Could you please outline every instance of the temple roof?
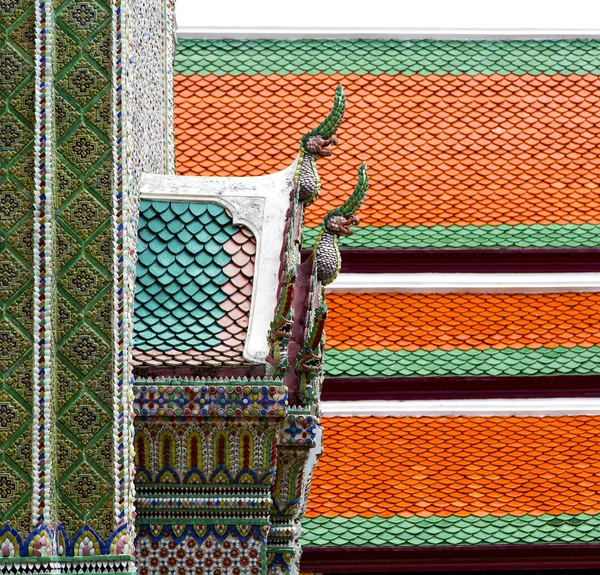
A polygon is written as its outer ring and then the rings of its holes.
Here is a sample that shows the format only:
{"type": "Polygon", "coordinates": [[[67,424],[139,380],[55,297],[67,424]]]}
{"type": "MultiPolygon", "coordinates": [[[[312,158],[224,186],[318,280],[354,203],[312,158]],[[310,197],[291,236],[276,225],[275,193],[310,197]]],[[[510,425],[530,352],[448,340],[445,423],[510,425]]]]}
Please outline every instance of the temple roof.
{"type": "Polygon", "coordinates": [[[328,295],[329,313],[327,327],[326,375],[330,377],[413,377],[442,376],[591,374],[600,373],[600,335],[597,327],[600,320],[600,293],[445,293],[413,294],[391,293],[334,293],[328,295]]]}
{"type": "Polygon", "coordinates": [[[303,522],[305,546],[475,545],[479,544],[592,542],[600,537],[600,460],[596,438],[600,419],[596,417],[570,416],[560,417],[339,417],[324,419],[324,452],[315,470],[307,514],[303,522]]]}
{"type": "MultiPolygon", "coordinates": [[[[600,240],[600,66],[600,40],[576,41],[181,40],[175,64],[175,120],[178,172],[183,175],[256,176],[288,167],[303,134],[328,112],[335,86],[342,83],[348,100],[333,156],[318,164],[323,187],[317,200],[306,212],[305,247],[312,245],[323,216],[342,202],[353,189],[352,165],[368,160],[371,187],[359,214],[362,222],[353,235],[340,241],[340,248],[503,248],[570,248],[597,247],[600,240]]],[[[304,527],[303,545],[315,549],[322,547],[456,546],[595,542],[600,536],[600,486],[596,481],[600,459],[595,440],[600,418],[573,415],[562,417],[324,417],[324,452],[315,470],[304,527]]],[[[328,293],[324,392],[352,384],[352,399],[370,400],[389,386],[455,386],[486,386],[485,397],[500,397],[497,386],[512,379],[520,397],[527,397],[532,388],[520,389],[521,382],[530,377],[550,395],[568,391],[576,376],[600,375],[600,295],[590,291],[579,293],[568,285],[558,293],[442,293],[349,293],[328,293]]],[[[385,265],[402,261],[402,251],[385,253],[385,265]]]]}
{"type": "MultiPolygon", "coordinates": [[[[320,169],[325,185],[319,199],[307,214],[306,226],[316,229],[325,213],[347,196],[352,186],[350,166],[358,160],[369,160],[371,179],[370,192],[361,210],[361,226],[343,247],[572,247],[595,246],[600,238],[599,149],[600,139],[598,62],[600,41],[509,41],[481,42],[427,41],[271,41],[215,41],[183,40],[178,47],[175,70],[176,130],[179,173],[193,175],[256,175],[283,168],[289,163],[299,135],[311,127],[312,119],[324,115],[336,84],[343,83],[349,101],[337,151],[320,169]]],[[[311,243],[317,231],[307,233],[307,243],[311,243]]]]}

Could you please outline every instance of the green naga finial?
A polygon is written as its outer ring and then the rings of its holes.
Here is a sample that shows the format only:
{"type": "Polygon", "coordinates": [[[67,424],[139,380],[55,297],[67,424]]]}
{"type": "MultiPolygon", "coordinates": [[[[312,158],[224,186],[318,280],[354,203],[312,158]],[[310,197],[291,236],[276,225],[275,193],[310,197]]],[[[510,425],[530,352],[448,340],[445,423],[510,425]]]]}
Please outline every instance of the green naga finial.
{"type": "Polygon", "coordinates": [[[345,107],[346,99],[342,85],[338,85],[336,92],[332,111],[319,126],[309,132],[302,138],[299,162],[295,177],[295,184],[299,198],[307,206],[314,202],[320,190],[320,181],[317,169],[317,158],[332,156],[332,150],[328,146],[337,144],[336,132],[342,120],[345,107]]]}
{"type": "Polygon", "coordinates": [[[317,277],[324,286],[335,280],[341,268],[341,256],[337,245],[339,236],[349,236],[353,233],[350,226],[359,224],[359,218],[354,215],[365,198],[368,187],[368,177],[366,165],[364,162],[358,170],[358,182],[354,191],[344,204],[328,213],[323,220],[322,229],[317,239],[313,252],[313,257],[316,261],[317,277]]]}

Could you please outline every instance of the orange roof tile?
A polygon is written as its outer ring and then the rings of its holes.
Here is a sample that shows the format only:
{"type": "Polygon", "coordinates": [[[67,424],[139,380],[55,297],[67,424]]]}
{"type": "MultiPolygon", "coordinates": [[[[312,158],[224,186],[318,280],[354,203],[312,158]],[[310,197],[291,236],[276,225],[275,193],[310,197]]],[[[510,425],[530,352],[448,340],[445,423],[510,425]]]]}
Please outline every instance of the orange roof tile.
{"type": "Polygon", "coordinates": [[[323,216],[353,189],[354,166],[364,159],[369,161],[371,187],[361,211],[362,225],[379,226],[541,224],[600,224],[600,78],[596,76],[494,75],[397,76],[304,74],[279,76],[175,76],[175,126],[179,174],[188,175],[250,176],[282,169],[294,159],[300,137],[328,113],[334,87],[342,81],[348,97],[346,118],[339,132],[340,144],[332,159],[323,162],[320,168],[324,185],[321,197],[307,214],[307,226],[318,226],[323,216]]]}
{"type": "Polygon", "coordinates": [[[589,347],[600,345],[600,293],[488,294],[477,293],[423,294],[379,293],[375,294],[333,293],[328,295],[327,347],[342,350],[386,349],[391,351],[424,349],[429,351],[435,349],[451,350],[524,348],[589,347]]]}
{"type": "Polygon", "coordinates": [[[600,429],[600,417],[569,416],[565,417],[340,417],[324,418],[324,454],[320,459],[313,478],[307,516],[384,517],[493,515],[600,514],[600,445],[597,440],[600,429]]]}

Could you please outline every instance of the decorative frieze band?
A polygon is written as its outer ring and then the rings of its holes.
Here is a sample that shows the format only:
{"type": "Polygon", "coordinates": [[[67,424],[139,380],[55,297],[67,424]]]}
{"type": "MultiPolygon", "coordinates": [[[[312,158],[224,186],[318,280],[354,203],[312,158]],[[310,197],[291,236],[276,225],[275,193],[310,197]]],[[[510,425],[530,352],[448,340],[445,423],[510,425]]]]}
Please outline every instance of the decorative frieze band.
{"type": "Polygon", "coordinates": [[[133,387],[134,401],[133,411],[137,416],[196,417],[254,417],[282,418],[286,416],[288,407],[287,389],[279,383],[254,380],[239,380],[238,384],[208,383],[204,384],[179,382],[144,382],[138,380],[133,387]]]}

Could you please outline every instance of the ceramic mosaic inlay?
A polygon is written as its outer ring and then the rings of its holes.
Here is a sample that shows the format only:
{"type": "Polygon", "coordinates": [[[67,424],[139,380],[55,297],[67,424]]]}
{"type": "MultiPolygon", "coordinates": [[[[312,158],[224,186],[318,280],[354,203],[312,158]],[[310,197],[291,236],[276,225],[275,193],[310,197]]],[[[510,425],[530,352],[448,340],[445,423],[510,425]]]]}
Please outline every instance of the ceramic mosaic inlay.
{"type": "MultiPolygon", "coordinates": [[[[32,429],[35,409],[32,366],[34,345],[33,310],[34,272],[33,250],[33,213],[35,188],[34,173],[36,146],[35,128],[36,44],[35,38],[36,8],[32,3],[19,2],[0,14],[0,75],[3,79],[0,91],[3,105],[0,114],[0,273],[0,370],[2,385],[0,394],[0,525],[9,524],[19,533],[28,533],[32,527],[31,496],[34,488],[32,458],[32,429]]],[[[18,545],[9,542],[9,554],[19,553],[18,545]]],[[[34,517],[37,522],[40,510],[36,510],[34,517]]]]}
{"type": "MultiPolygon", "coordinates": [[[[131,370],[128,351],[133,319],[126,279],[129,218],[129,200],[135,196],[136,180],[125,176],[131,154],[124,144],[127,124],[122,113],[141,105],[124,87],[123,61],[127,50],[133,52],[127,68],[131,76],[136,42],[123,43],[123,27],[131,16],[118,0],[65,0],[61,2],[10,2],[0,10],[0,63],[7,81],[1,87],[2,166],[0,174],[1,243],[0,247],[2,316],[0,320],[0,411],[2,450],[0,465],[0,560],[7,569],[18,568],[23,572],[92,572],[95,555],[123,556],[123,562],[113,558],[104,562],[103,573],[132,573],[133,503],[132,461],[129,445],[133,439],[128,390],[131,370]],[[45,557],[49,567],[19,559],[45,557]]],[[[150,137],[152,127],[137,140],[136,154],[145,158],[144,145],[163,148],[172,166],[172,146],[168,147],[171,117],[164,109],[170,100],[145,77],[134,88],[146,90],[145,105],[164,118],[158,138],[150,137]]],[[[166,75],[165,61],[171,61],[173,37],[163,34],[164,26],[172,30],[172,4],[154,3],[151,31],[156,32],[164,58],[157,66],[166,75]]]]}

